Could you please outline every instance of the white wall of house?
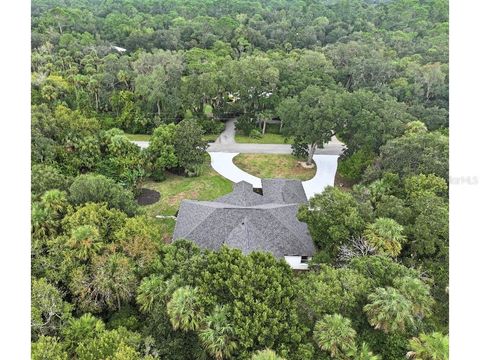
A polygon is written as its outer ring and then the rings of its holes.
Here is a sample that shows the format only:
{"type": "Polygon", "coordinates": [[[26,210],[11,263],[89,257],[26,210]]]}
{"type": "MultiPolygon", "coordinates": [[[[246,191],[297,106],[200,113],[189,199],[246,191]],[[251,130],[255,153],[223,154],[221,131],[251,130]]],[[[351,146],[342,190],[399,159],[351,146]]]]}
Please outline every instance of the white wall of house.
{"type": "Polygon", "coordinates": [[[289,265],[290,265],[292,269],[297,270],[308,270],[308,264],[303,262],[302,261],[302,257],[300,256],[284,256],[284,258],[289,265]]]}

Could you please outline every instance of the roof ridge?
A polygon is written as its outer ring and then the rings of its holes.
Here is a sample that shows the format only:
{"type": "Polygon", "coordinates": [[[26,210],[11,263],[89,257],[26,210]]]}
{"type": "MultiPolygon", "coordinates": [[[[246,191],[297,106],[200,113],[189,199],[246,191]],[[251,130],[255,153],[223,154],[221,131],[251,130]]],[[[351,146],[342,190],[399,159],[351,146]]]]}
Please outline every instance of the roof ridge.
{"type": "MultiPolygon", "coordinates": [[[[297,229],[294,229],[292,228],[278,217],[273,211],[269,211],[270,214],[276,219],[286,228],[292,233],[297,240],[303,241],[303,239],[298,236],[297,235],[297,229]]],[[[297,206],[297,204],[285,204],[288,206],[297,206]]],[[[272,210],[274,209],[270,209],[268,210],[272,210]]],[[[297,221],[299,220],[295,218],[297,221]]]]}

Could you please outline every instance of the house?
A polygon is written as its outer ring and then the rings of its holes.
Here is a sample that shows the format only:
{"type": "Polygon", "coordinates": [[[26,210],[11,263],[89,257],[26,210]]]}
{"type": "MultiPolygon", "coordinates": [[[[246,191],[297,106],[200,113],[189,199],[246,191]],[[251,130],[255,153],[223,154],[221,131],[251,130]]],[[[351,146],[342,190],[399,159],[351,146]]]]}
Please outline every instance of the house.
{"type": "Polygon", "coordinates": [[[240,249],[245,254],[255,251],[268,251],[278,258],[284,258],[292,268],[299,270],[307,270],[307,260],[315,253],[315,248],[306,224],[299,221],[296,217],[299,205],[308,202],[301,182],[296,180],[276,179],[262,179],[262,189],[263,195],[254,192],[252,185],[244,181],[235,184],[232,192],[213,201],[205,201],[183,200],[180,206],[175,229],[172,240],[185,239],[193,241],[202,248],[213,250],[217,250],[224,244],[231,247],[240,249]]]}

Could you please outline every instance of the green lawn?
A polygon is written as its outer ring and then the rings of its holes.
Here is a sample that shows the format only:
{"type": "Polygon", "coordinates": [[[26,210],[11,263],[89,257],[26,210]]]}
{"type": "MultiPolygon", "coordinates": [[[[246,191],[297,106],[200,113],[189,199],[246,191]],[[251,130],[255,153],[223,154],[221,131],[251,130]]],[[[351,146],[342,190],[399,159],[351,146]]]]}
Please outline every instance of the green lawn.
{"type": "Polygon", "coordinates": [[[316,168],[306,169],[301,166],[298,161],[293,155],[285,154],[239,154],[233,158],[233,163],[243,170],[255,176],[262,178],[279,178],[296,179],[304,181],[313,178],[316,172],[316,168]]]}
{"type": "Polygon", "coordinates": [[[287,139],[286,143],[285,141],[286,138],[280,133],[280,126],[277,124],[268,124],[266,129],[266,133],[261,138],[257,139],[243,135],[238,132],[235,136],[235,141],[238,143],[247,143],[268,144],[292,144],[294,139],[287,139]]]}
{"type": "Polygon", "coordinates": [[[160,200],[154,204],[144,206],[146,213],[151,216],[162,215],[175,215],[179,207],[181,200],[185,199],[200,200],[212,200],[233,191],[232,182],[221,176],[212,169],[209,163],[205,165],[203,173],[198,177],[189,178],[172,174],[167,174],[167,179],[161,182],[148,181],[143,184],[143,187],[160,192],[160,200]]]}
{"type": "Polygon", "coordinates": [[[220,135],[216,134],[205,134],[207,135],[203,135],[203,137],[202,137],[204,141],[210,142],[214,142],[217,138],[220,135]]]}
{"type": "Polygon", "coordinates": [[[258,139],[238,134],[235,135],[235,141],[238,143],[246,143],[269,144],[292,144],[294,140],[290,139],[286,141],[288,142],[285,142],[285,137],[279,134],[267,133],[264,136],[258,139]]]}
{"type": "Polygon", "coordinates": [[[150,141],[151,135],[147,134],[130,134],[126,133],[125,135],[132,141],[150,141]]]}

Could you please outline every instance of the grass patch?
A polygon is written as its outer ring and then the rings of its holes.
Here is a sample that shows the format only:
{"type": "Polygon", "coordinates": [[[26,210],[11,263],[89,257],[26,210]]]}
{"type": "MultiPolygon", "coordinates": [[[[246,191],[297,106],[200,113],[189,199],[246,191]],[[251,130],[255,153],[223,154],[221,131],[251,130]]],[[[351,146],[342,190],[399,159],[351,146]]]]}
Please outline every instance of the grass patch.
{"type": "Polygon", "coordinates": [[[214,142],[217,138],[220,135],[216,134],[206,134],[202,136],[202,138],[203,140],[208,142],[211,143],[209,142],[214,142]]]}
{"type": "Polygon", "coordinates": [[[130,139],[128,140],[135,141],[150,141],[150,139],[152,135],[148,134],[130,134],[126,133],[125,135],[130,139]]]}
{"type": "Polygon", "coordinates": [[[175,226],[176,222],[175,219],[160,219],[156,218],[155,221],[160,225],[163,236],[163,241],[166,243],[170,243],[172,239],[175,226]]]}
{"type": "Polygon", "coordinates": [[[205,163],[203,172],[200,176],[189,178],[173,174],[167,174],[167,179],[161,182],[147,181],[141,186],[147,188],[160,192],[160,199],[157,203],[149,205],[143,207],[149,216],[164,215],[175,215],[179,208],[180,203],[183,199],[200,200],[211,200],[231,192],[233,188],[232,182],[220,175],[211,168],[210,163],[205,163]]]}
{"type": "Polygon", "coordinates": [[[282,135],[273,133],[267,133],[258,139],[239,134],[235,134],[235,141],[238,143],[246,143],[267,144],[293,144],[293,139],[287,139],[286,143],[285,140],[286,138],[282,135]]]}
{"type": "Polygon", "coordinates": [[[316,172],[316,168],[306,169],[301,166],[293,155],[285,154],[239,154],[233,158],[233,163],[243,170],[251,174],[260,178],[279,178],[296,179],[304,181],[313,178],[316,172]]]}

